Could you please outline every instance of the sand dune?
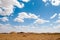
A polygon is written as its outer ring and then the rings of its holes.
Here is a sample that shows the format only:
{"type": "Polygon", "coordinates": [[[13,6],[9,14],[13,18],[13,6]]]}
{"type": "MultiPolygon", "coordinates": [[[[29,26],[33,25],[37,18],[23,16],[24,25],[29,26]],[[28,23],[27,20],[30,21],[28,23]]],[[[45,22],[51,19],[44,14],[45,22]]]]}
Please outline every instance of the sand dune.
{"type": "Polygon", "coordinates": [[[22,33],[24,32],[17,33],[13,32],[11,33],[1,33],[0,36],[0,40],[60,40],[60,33],[22,33]]]}

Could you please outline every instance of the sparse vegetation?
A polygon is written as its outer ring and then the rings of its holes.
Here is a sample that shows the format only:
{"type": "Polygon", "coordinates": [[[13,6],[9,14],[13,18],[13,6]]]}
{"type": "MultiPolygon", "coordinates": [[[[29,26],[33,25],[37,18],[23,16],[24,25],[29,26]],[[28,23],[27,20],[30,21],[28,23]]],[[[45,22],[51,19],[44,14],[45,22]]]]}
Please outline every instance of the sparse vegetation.
{"type": "Polygon", "coordinates": [[[34,33],[30,33],[18,32],[20,33],[10,32],[12,33],[7,34],[9,33],[1,33],[0,36],[0,40],[60,40],[60,33],[40,33],[42,34],[34,33]]]}

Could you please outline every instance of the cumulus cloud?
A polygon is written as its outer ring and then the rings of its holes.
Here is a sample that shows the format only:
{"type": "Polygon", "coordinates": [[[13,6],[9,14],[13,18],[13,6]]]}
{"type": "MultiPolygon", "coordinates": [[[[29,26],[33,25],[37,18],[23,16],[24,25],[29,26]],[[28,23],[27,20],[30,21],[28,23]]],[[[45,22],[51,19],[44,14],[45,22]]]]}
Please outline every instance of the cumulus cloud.
{"type": "Polygon", "coordinates": [[[49,18],[52,19],[56,17],[57,15],[57,13],[54,14],[54,15],[49,18]]]}
{"type": "Polygon", "coordinates": [[[14,19],[14,21],[20,22],[24,22],[25,17],[26,18],[31,19],[38,19],[38,16],[34,15],[36,14],[29,13],[29,14],[25,12],[22,12],[18,14],[17,18],[14,19]]]}
{"type": "Polygon", "coordinates": [[[55,6],[59,6],[60,4],[60,0],[51,0],[51,2],[50,0],[51,4],[55,6]]]}
{"type": "Polygon", "coordinates": [[[60,0],[41,0],[45,3],[49,1],[53,6],[59,6],[60,4],[60,0]]]}
{"type": "Polygon", "coordinates": [[[29,2],[31,0],[21,0],[24,2],[29,2]]]}
{"type": "Polygon", "coordinates": [[[4,18],[0,18],[0,21],[6,22],[9,21],[8,17],[2,17],[4,18]]]}
{"type": "Polygon", "coordinates": [[[37,19],[34,23],[41,24],[43,24],[50,21],[42,19],[37,19]]]}
{"type": "Polygon", "coordinates": [[[14,10],[13,11],[14,7],[15,6],[16,6],[20,8],[23,8],[24,6],[24,4],[22,3],[20,3],[16,0],[0,0],[0,15],[4,16],[8,15],[8,16],[12,14],[14,10]]]}
{"type": "Polygon", "coordinates": [[[17,18],[13,21],[20,22],[24,22],[24,20],[19,18],[17,18]]]}
{"type": "Polygon", "coordinates": [[[18,15],[14,20],[14,21],[19,22],[24,22],[24,19],[35,19],[36,21],[34,23],[42,24],[50,21],[42,19],[40,19],[37,15],[30,13],[22,12],[18,14],[18,15]]]}

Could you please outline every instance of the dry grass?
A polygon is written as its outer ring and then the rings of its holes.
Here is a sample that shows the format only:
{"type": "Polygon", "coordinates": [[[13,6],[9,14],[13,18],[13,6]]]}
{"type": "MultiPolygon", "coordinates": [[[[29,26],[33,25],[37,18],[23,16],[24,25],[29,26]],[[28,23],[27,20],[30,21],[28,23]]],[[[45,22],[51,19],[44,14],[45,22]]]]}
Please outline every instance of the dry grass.
{"type": "Polygon", "coordinates": [[[39,34],[35,33],[26,33],[20,32],[22,33],[15,33],[13,32],[8,34],[6,33],[1,33],[0,36],[0,40],[60,40],[60,33],[43,33],[39,34]]]}

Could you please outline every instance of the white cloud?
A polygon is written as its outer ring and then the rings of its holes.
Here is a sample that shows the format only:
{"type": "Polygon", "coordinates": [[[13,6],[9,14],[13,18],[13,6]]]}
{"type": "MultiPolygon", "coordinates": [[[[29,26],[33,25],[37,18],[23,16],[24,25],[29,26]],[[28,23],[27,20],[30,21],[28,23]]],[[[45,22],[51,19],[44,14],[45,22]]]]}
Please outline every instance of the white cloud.
{"type": "Polygon", "coordinates": [[[29,13],[29,18],[35,19],[39,19],[37,18],[39,17],[34,14],[29,13]]]}
{"type": "Polygon", "coordinates": [[[24,22],[24,19],[35,19],[36,21],[34,23],[42,24],[50,21],[46,20],[45,20],[38,18],[40,17],[34,14],[30,13],[29,14],[25,12],[22,12],[18,14],[18,15],[14,20],[14,21],[19,22],[24,22]]]}
{"type": "Polygon", "coordinates": [[[20,22],[24,22],[24,20],[19,18],[17,18],[13,21],[20,22]]]}
{"type": "Polygon", "coordinates": [[[56,29],[60,29],[60,25],[57,25],[53,27],[56,29]]]}
{"type": "Polygon", "coordinates": [[[10,20],[6,17],[2,17],[4,18],[0,18],[1,21],[6,22],[10,20]]]}
{"type": "Polygon", "coordinates": [[[0,24],[0,33],[5,33],[3,32],[8,33],[14,30],[10,24],[0,24]]]}
{"type": "Polygon", "coordinates": [[[21,12],[21,13],[18,14],[20,15],[16,16],[18,17],[13,20],[19,22],[24,22],[25,17],[26,18],[31,19],[39,19],[37,18],[39,17],[34,14],[29,13],[29,14],[25,12],[21,12]]]}
{"type": "Polygon", "coordinates": [[[51,2],[50,0],[51,4],[55,6],[59,6],[60,4],[60,0],[51,0],[51,2]]]}
{"type": "Polygon", "coordinates": [[[54,14],[54,15],[49,18],[52,19],[56,17],[57,15],[57,13],[54,14]]]}
{"type": "Polygon", "coordinates": [[[31,0],[21,0],[24,2],[29,2],[31,0]]]}
{"type": "Polygon", "coordinates": [[[56,23],[60,23],[60,20],[57,20],[56,23]]]}
{"type": "Polygon", "coordinates": [[[48,1],[46,0],[41,0],[46,3],[48,1]]]}
{"type": "Polygon", "coordinates": [[[41,24],[45,24],[43,23],[50,22],[48,20],[38,19],[33,23],[41,24]]]}
{"type": "Polygon", "coordinates": [[[60,20],[60,14],[59,12],[58,17],[60,20]]]}
{"type": "Polygon", "coordinates": [[[38,26],[40,27],[33,25],[34,26],[27,25],[29,26],[15,26],[17,25],[13,26],[9,24],[0,24],[0,33],[2,33],[7,32],[5,33],[14,32],[28,32],[41,33],[48,33],[46,32],[51,33],[60,32],[60,25],[56,25],[51,27],[52,26],[40,26],[42,27],[38,26]]]}
{"type": "Polygon", "coordinates": [[[45,3],[49,2],[48,1],[54,6],[59,6],[60,4],[60,0],[41,0],[45,3]]]}
{"type": "Polygon", "coordinates": [[[24,4],[22,3],[20,3],[16,0],[0,0],[0,15],[4,16],[8,15],[8,16],[12,14],[14,10],[13,11],[14,7],[15,6],[16,6],[20,8],[23,8],[24,6],[24,4]]]}

